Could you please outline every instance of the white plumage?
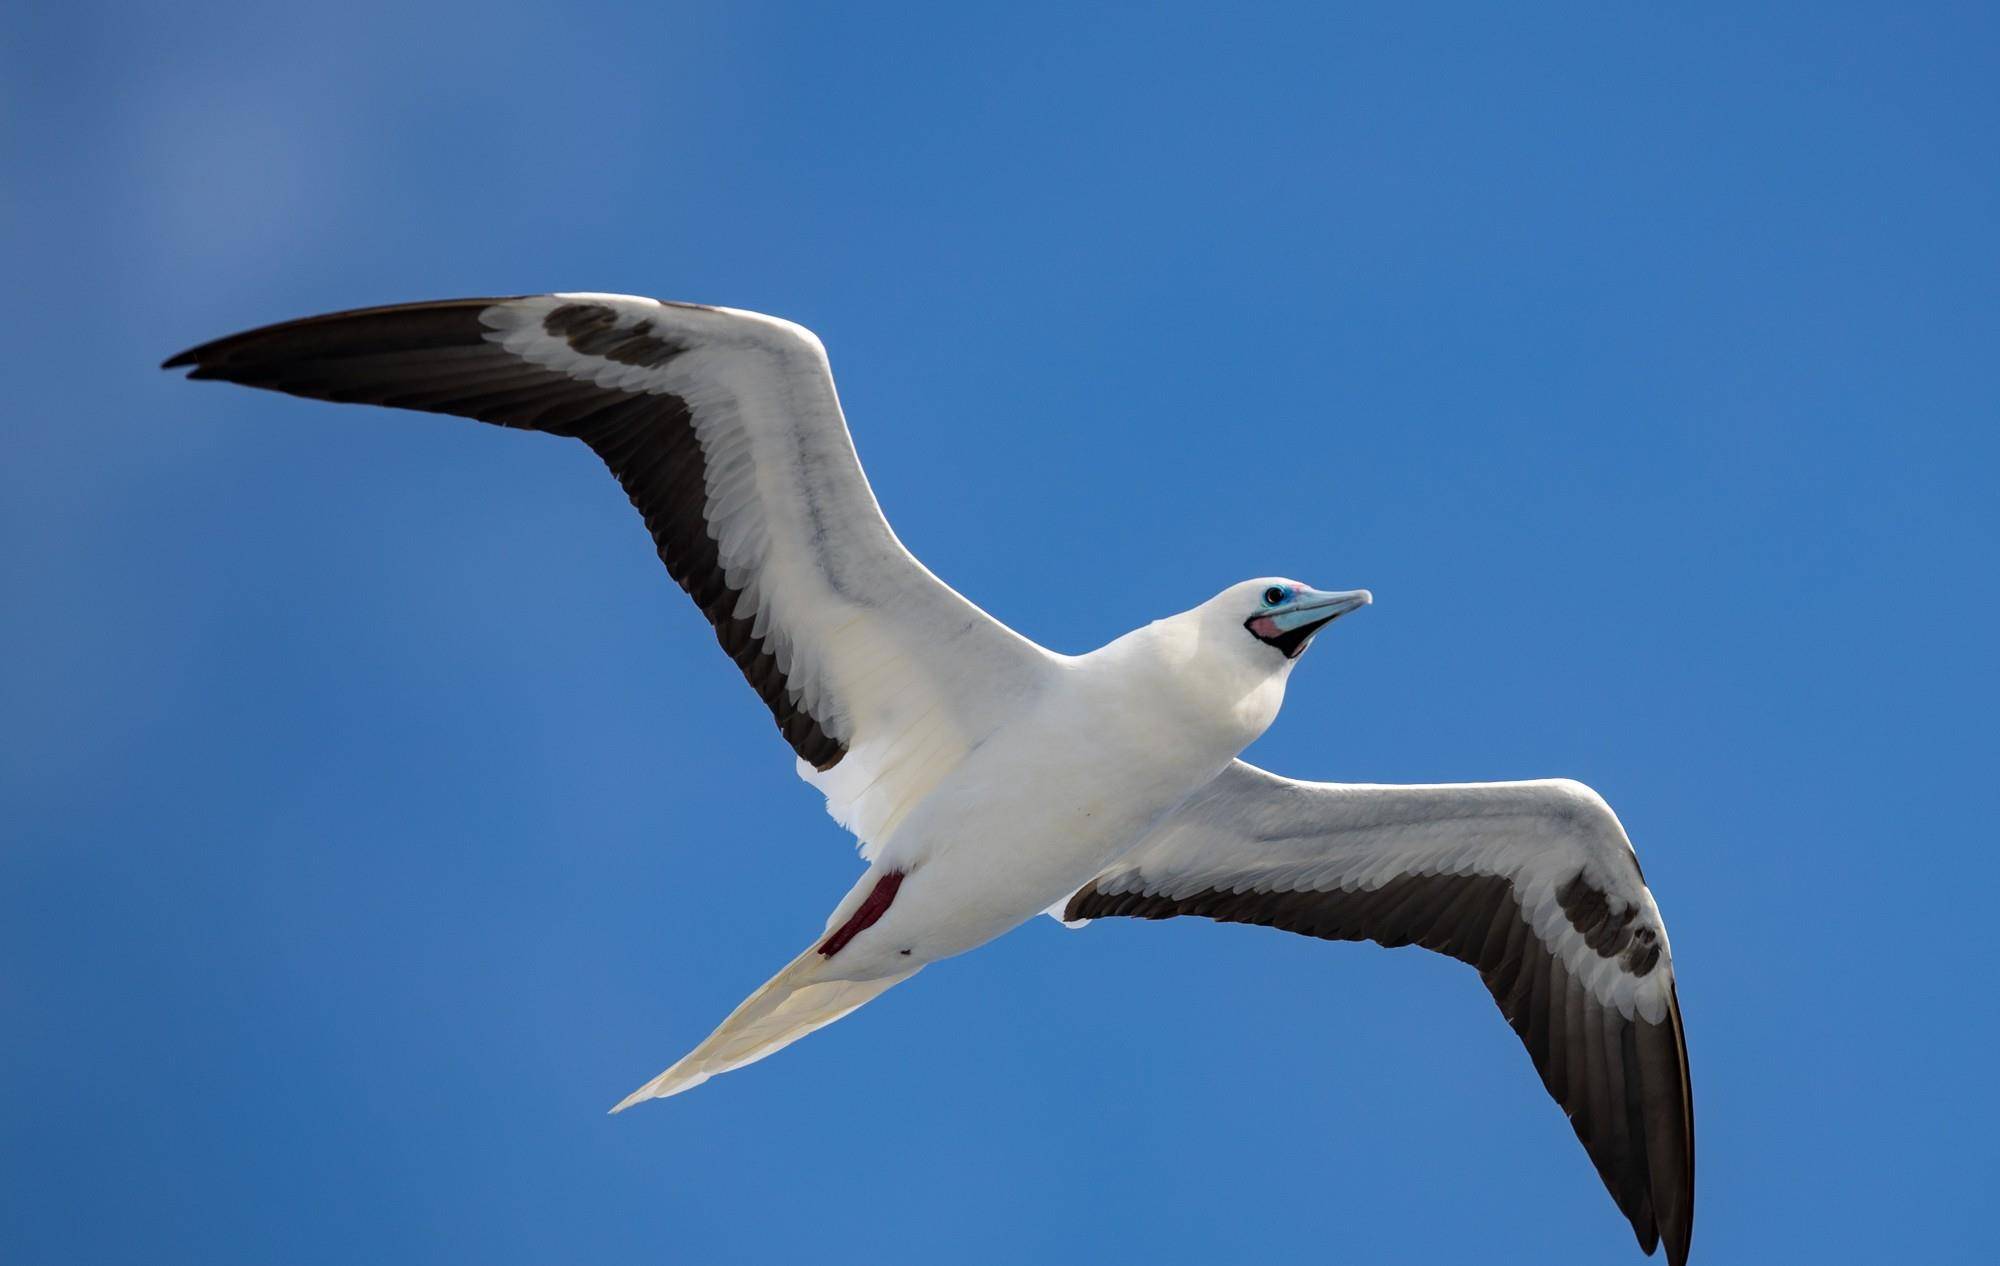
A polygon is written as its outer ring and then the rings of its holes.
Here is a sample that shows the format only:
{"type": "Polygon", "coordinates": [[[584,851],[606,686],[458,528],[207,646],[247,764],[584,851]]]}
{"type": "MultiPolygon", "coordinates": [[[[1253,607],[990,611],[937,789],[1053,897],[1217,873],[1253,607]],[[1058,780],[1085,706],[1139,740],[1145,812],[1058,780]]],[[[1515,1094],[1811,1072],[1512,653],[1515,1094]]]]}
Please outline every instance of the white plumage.
{"type": "Polygon", "coordinates": [[[1474,965],[1514,1026],[1648,1253],[1663,1238],[1672,1262],[1684,1261],[1692,1226],[1693,1134],[1685,1055],[1666,931],[1620,824],[1596,793],[1571,781],[1395,787],[1292,782],[1235,759],[1276,717],[1297,658],[1327,622],[1368,602],[1367,592],[1324,593],[1279,577],[1247,581],[1080,657],[1053,654],[1001,625],[932,575],[896,541],[856,460],[821,343],[802,327],[758,314],[615,295],[562,294],[403,305],[311,318],[214,341],[167,362],[191,373],[315,397],[451,413],[581,439],[602,457],[641,513],[671,574],[693,597],[795,751],[798,770],[858,840],[867,867],[812,943],[690,1053],[618,1106],[677,1093],[760,1058],[845,1015],[926,965],[979,945],[1044,911],[1077,925],[1099,917],[1188,915],[1271,925],[1318,937],[1423,945],[1474,965]]]}

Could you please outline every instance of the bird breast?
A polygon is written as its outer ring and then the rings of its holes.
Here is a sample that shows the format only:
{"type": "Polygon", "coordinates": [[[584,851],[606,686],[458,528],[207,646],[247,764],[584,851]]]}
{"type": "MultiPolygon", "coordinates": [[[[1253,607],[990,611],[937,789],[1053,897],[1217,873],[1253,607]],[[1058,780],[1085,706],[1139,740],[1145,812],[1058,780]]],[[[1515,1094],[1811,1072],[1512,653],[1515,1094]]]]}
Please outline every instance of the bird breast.
{"type": "Polygon", "coordinates": [[[1268,698],[1222,703],[1183,688],[1159,673],[1135,672],[1123,664],[1104,671],[1074,673],[1030,712],[980,745],[926,804],[924,834],[975,829],[978,835],[1008,840],[1004,851],[1043,846],[1076,857],[1080,866],[1108,860],[1143,835],[1162,815],[1216,775],[1268,723],[1276,704],[1268,698]]]}

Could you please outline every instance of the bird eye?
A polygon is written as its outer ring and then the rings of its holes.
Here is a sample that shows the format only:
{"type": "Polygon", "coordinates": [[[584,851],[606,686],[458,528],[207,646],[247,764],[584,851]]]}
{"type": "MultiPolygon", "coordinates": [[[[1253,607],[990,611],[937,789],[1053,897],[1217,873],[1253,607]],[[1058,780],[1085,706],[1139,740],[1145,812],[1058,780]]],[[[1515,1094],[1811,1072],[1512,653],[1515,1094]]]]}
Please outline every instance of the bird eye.
{"type": "Polygon", "coordinates": [[[1264,591],[1263,599],[1266,606],[1277,606],[1287,599],[1289,593],[1285,588],[1278,586],[1271,586],[1264,591]]]}

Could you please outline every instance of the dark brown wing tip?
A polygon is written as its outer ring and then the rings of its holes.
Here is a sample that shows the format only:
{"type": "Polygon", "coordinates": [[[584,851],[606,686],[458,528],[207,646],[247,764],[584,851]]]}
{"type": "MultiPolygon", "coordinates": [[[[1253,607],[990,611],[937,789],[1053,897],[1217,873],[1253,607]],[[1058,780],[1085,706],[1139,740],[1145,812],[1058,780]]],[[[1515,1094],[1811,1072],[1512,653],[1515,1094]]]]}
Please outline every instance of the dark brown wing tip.
{"type": "Polygon", "coordinates": [[[239,348],[256,346],[271,338],[298,334],[328,327],[340,327],[361,318],[400,317],[424,313],[474,311],[532,296],[511,295],[408,302],[340,310],[263,325],[206,342],[178,353],[160,364],[163,370],[197,367],[189,378],[218,377],[217,373],[203,373],[204,362],[221,360],[239,348]]]}
{"type": "Polygon", "coordinates": [[[1692,1094],[1685,1040],[1677,994],[1670,985],[1667,1013],[1657,1024],[1636,1019],[1630,1033],[1638,1061],[1627,1071],[1638,1076],[1642,1096],[1634,1123],[1640,1123],[1641,1159],[1645,1162],[1646,1184],[1638,1210],[1627,1210],[1642,1249],[1649,1255],[1664,1245],[1668,1266],[1685,1266],[1691,1247],[1695,1193],[1695,1148],[1692,1094]]]}
{"type": "Polygon", "coordinates": [[[1695,1209],[1696,1142],[1690,1064],[1687,1053],[1684,1025],[1675,982],[1670,981],[1667,1022],[1671,1028],[1677,1057],[1679,1102],[1684,1143],[1684,1162],[1680,1174],[1680,1199],[1663,1220],[1661,1231],[1666,1247],[1669,1266],[1685,1266],[1690,1250],[1695,1209]]]}

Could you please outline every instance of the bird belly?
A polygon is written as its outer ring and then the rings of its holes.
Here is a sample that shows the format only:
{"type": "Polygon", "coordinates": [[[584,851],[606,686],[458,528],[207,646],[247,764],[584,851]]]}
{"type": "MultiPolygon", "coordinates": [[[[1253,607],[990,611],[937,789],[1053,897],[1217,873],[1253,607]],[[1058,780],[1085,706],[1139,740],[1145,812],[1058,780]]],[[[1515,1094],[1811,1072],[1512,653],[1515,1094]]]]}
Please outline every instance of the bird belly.
{"type": "Polygon", "coordinates": [[[1012,741],[979,748],[917,807],[878,856],[870,875],[893,870],[902,874],[892,906],[829,960],[830,978],[866,979],[963,953],[1031,919],[1079,888],[1148,833],[1161,817],[1219,772],[1235,752],[1125,751],[1068,727],[1056,742],[1045,727],[1027,728],[1012,741]]]}

